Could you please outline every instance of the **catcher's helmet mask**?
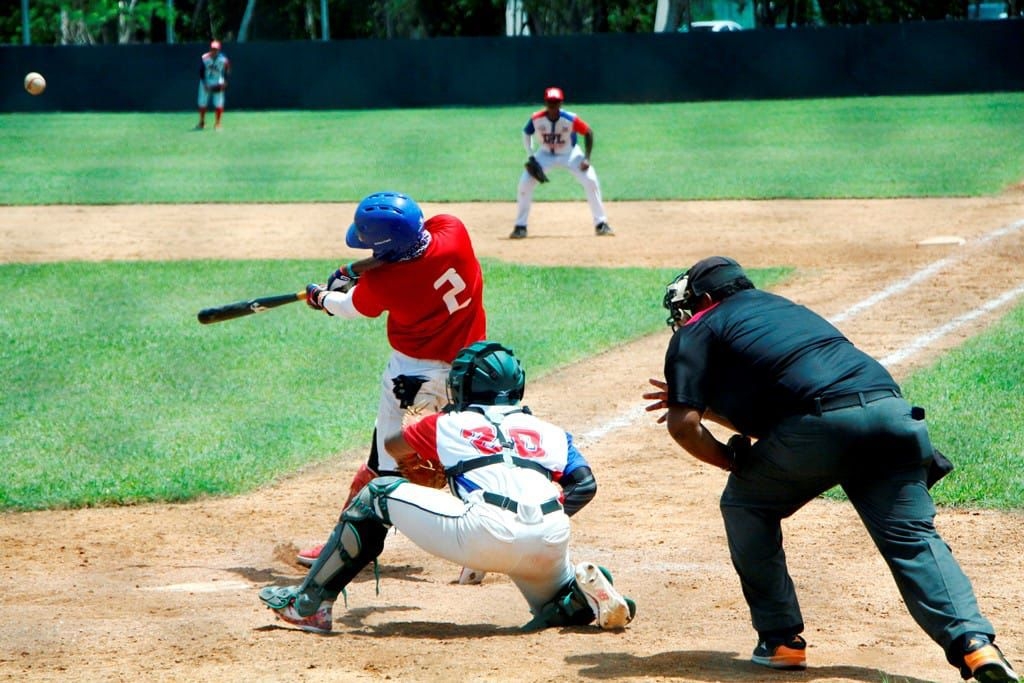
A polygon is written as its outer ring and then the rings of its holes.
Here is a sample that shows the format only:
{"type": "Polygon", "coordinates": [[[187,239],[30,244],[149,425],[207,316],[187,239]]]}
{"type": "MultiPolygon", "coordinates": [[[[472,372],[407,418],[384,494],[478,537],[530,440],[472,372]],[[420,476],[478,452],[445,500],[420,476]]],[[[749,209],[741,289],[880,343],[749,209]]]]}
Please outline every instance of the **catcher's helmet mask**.
{"type": "Polygon", "coordinates": [[[695,313],[694,308],[705,294],[710,294],[713,301],[719,301],[738,291],[755,288],[742,268],[733,258],[714,256],[699,261],[690,268],[679,275],[667,285],[662,305],[671,312],[666,322],[673,330],[686,323],[695,313]]]}
{"type": "Polygon", "coordinates": [[[512,350],[496,342],[480,341],[462,349],[456,357],[449,372],[447,383],[449,404],[453,410],[462,410],[471,405],[516,405],[522,400],[525,388],[525,372],[512,350]]]}
{"type": "Polygon", "coordinates": [[[362,200],[356,209],[354,219],[346,234],[346,245],[351,248],[371,248],[375,257],[386,262],[393,262],[407,260],[420,256],[429,245],[431,237],[429,232],[424,229],[425,217],[420,207],[410,196],[390,190],[369,195],[362,200]]]}

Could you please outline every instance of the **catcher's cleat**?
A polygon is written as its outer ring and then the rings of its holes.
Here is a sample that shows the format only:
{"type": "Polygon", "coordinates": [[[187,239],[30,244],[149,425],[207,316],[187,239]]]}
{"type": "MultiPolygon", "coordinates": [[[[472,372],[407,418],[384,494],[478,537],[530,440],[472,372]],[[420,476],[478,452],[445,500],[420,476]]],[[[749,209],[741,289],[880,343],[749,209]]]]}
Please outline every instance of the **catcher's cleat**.
{"type": "Polygon", "coordinates": [[[636,606],[633,601],[623,597],[613,586],[611,573],[605,568],[589,562],[582,562],[575,568],[576,581],[581,591],[585,594],[599,626],[603,629],[622,629],[635,617],[636,606]]]}
{"type": "Polygon", "coordinates": [[[466,567],[463,567],[458,578],[458,584],[465,585],[480,585],[486,575],[486,571],[477,570],[466,567]]]}
{"type": "Polygon", "coordinates": [[[986,638],[980,637],[973,637],[969,640],[964,657],[964,663],[960,670],[964,679],[973,678],[977,681],[984,683],[1015,683],[1021,680],[996,646],[986,638]]]}
{"type": "Polygon", "coordinates": [[[295,626],[302,630],[317,633],[330,633],[332,629],[332,614],[333,602],[324,600],[320,602],[316,609],[310,615],[304,616],[298,611],[295,603],[298,593],[296,587],[267,587],[260,590],[259,598],[267,607],[273,611],[278,619],[295,626]]]}
{"type": "Polygon", "coordinates": [[[806,670],[806,641],[799,635],[794,635],[784,639],[773,639],[761,640],[753,651],[751,662],[774,669],[785,670],[806,670]]]}
{"type": "Polygon", "coordinates": [[[605,222],[600,222],[595,228],[595,236],[614,236],[615,232],[614,231],[609,224],[605,222]]]}
{"type": "Polygon", "coordinates": [[[516,225],[512,231],[509,236],[510,239],[522,239],[527,237],[527,227],[522,225],[516,225]]]}
{"type": "Polygon", "coordinates": [[[296,562],[301,565],[308,567],[312,566],[314,562],[318,559],[324,547],[324,543],[319,545],[301,550],[296,557],[296,562]]]}

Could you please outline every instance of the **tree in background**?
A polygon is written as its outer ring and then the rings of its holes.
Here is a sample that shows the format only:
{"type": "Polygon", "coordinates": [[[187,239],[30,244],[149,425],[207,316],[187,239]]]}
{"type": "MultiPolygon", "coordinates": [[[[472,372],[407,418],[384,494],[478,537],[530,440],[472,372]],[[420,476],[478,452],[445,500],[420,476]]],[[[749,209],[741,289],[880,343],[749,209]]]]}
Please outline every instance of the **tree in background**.
{"type": "MultiPolygon", "coordinates": [[[[171,35],[177,42],[205,42],[215,38],[225,41],[316,40],[324,38],[322,27],[330,26],[329,39],[387,39],[453,36],[504,36],[508,0],[278,0],[271,2],[228,0],[28,0],[31,43],[52,45],[166,42],[171,35]]],[[[731,0],[739,13],[752,6],[757,27],[884,23],[967,18],[969,6],[977,6],[980,0],[731,0]]],[[[658,0],[519,0],[517,4],[530,36],[605,33],[639,33],[653,31],[658,0]]],[[[668,0],[666,30],[671,31],[696,19],[714,18],[712,0],[668,0]]],[[[0,43],[22,43],[22,0],[0,0],[0,43]]],[[[1004,4],[1009,16],[1019,16],[1024,0],[1007,0],[1004,4]]]]}

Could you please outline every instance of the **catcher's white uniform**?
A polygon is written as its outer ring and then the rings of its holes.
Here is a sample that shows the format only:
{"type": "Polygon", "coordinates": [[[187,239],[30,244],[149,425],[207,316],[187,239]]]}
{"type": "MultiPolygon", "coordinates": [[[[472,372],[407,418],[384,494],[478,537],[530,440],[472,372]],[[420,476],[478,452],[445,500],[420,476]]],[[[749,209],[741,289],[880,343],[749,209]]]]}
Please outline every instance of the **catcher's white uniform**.
{"type": "Polygon", "coordinates": [[[383,551],[386,526],[394,527],[423,549],[439,557],[480,570],[507,574],[527,601],[534,618],[524,629],[589,623],[595,620],[602,629],[621,629],[634,617],[635,605],[612,586],[610,572],[589,561],[573,566],[569,559],[570,525],[561,502],[561,490],[554,482],[587,465],[566,431],[535,417],[520,407],[471,405],[461,410],[428,416],[385,440],[393,456],[402,461],[414,456],[443,469],[456,496],[434,488],[418,485],[397,477],[376,478],[366,485],[342,514],[341,519],[300,587],[262,588],[259,598],[283,620],[309,631],[330,632],[333,602],[351,580],[383,551]]]}
{"type": "Polygon", "coordinates": [[[424,460],[437,461],[448,471],[462,467],[466,470],[451,479],[457,498],[444,491],[405,483],[386,496],[392,524],[421,548],[437,556],[484,571],[506,573],[536,611],[575,575],[567,550],[570,536],[569,519],[559,502],[560,488],[551,482],[568,470],[587,464],[564,430],[512,406],[477,406],[463,411],[431,415],[403,430],[404,438],[424,460]]]}

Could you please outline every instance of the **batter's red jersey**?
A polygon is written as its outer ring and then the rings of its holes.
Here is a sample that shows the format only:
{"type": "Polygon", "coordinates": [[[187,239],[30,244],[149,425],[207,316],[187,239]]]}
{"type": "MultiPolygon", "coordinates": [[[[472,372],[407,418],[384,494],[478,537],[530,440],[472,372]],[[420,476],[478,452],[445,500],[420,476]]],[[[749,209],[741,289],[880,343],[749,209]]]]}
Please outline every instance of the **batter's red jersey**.
{"type": "Polygon", "coordinates": [[[455,216],[442,214],[429,218],[423,226],[433,237],[425,253],[416,259],[384,265],[362,274],[352,292],[352,304],[365,317],[377,317],[387,311],[387,338],[393,349],[414,358],[452,362],[461,349],[486,338],[486,318],[483,301],[483,276],[465,225],[455,216]]]}

